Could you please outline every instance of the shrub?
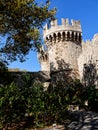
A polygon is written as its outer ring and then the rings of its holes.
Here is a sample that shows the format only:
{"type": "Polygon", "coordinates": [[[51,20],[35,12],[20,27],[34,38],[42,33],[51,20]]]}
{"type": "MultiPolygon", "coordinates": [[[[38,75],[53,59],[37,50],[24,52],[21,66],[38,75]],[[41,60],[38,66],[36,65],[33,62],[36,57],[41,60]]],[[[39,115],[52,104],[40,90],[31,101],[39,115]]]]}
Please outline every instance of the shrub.
{"type": "Polygon", "coordinates": [[[0,124],[1,128],[4,128],[6,125],[7,127],[9,126],[13,123],[25,122],[27,128],[27,125],[31,125],[34,127],[42,127],[46,125],[50,125],[54,123],[55,122],[59,123],[63,123],[66,119],[70,118],[69,115],[67,108],[68,108],[69,103],[75,103],[79,102],[80,98],[79,97],[81,85],[78,81],[70,84],[71,85],[66,86],[59,84],[55,86],[51,85],[49,87],[47,90],[44,90],[44,87],[40,84],[36,82],[35,84],[34,80],[31,76],[26,74],[27,75],[23,75],[22,79],[21,79],[23,83],[21,87],[17,86],[13,81],[10,85],[3,86],[2,84],[0,87],[0,124]]]}
{"type": "Polygon", "coordinates": [[[39,121],[39,116],[44,107],[44,103],[42,99],[43,95],[43,86],[41,85],[33,84],[31,86],[29,81],[31,80],[30,77],[27,76],[24,78],[28,79],[24,82],[26,82],[23,86],[19,87],[15,85],[16,84],[12,82],[10,85],[5,86],[1,85],[0,88],[0,126],[3,127],[11,125],[12,123],[16,123],[20,122],[25,121],[30,117],[32,117],[33,121],[34,121],[34,125],[37,126],[39,121]]]}

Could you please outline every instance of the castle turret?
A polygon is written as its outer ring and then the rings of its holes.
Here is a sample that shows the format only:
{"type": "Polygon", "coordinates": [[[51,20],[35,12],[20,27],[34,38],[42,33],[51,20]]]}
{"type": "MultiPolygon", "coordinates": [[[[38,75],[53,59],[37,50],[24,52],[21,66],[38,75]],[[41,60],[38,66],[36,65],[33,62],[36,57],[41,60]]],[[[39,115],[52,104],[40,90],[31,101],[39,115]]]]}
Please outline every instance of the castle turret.
{"type": "Polygon", "coordinates": [[[80,21],[71,20],[71,24],[69,24],[69,20],[67,19],[63,19],[62,17],[62,25],[58,25],[58,24],[57,20],[51,21],[50,25],[50,29],[49,27],[46,23],[46,26],[44,28],[44,38],[45,42],[48,47],[50,46],[51,48],[51,44],[54,44],[59,42],[70,41],[80,44],[81,44],[82,38],[82,31],[80,21]]]}
{"type": "MultiPolygon", "coordinates": [[[[46,62],[47,61],[42,60],[40,61],[42,68],[47,71],[50,67],[50,71],[52,71],[60,69],[64,69],[68,67],[69,67],[74,70],[78,70],[77,58],[78,58],[80,54],[82,49],[81,47],[82,35],[82,31],[80,21],[71,20],[71,24],[68,19],[62,19],[62,24],[60,25],[58,25],[58,21],[57,20],[51,21],[50,26],[47,25],[49,24],[46,24],[43,31],[43,35],[47,50],[47,56],[48,58],[47,63],[49,68],[47,69],[46,65],[42,64],[46,62]]],[[[46,52],[44,51],[45,54],[44,55],[45,57],[46,52]]],[[[41,57],[42,59],[42,56],[41,57]]]]}

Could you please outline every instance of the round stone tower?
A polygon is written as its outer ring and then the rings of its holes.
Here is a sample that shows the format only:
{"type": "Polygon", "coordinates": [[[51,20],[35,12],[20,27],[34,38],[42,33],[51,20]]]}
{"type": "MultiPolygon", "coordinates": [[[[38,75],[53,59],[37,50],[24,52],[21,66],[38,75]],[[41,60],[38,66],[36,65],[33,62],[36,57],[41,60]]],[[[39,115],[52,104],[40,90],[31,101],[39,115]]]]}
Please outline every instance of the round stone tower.
{"type": "Polygon", "coordinates": [[[59,26],[57,20],[51,21],[50,25],[46,24],[44,28],[43,33],[44,41],[46,46],[46,50],[42,49],[41,48],[41,52],[38,54],[39,60],[41,64],[42,71],[52,71],[62,69],[70,68],[75,71],[78,72],[78,65],[77,60],[82,50],[81,44],[82,40],[82,31],[80,21],[71,20],[71,24],[68,19],[63,19],[62,17],[62,24],[60,25],[59,26]]]}

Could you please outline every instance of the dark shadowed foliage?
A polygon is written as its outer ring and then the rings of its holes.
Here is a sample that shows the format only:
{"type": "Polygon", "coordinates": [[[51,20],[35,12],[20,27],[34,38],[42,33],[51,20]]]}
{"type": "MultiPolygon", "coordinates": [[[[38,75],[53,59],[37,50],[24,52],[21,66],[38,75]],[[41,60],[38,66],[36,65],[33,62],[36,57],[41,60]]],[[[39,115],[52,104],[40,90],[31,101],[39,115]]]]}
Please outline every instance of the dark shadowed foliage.
{"type": "Polygon", "coordinates": [[[83,97],[81,97],[85,99],[83,100],[88,100],[89,105],[89,109],[93,110],[94,111],[98,111],[98,78],[97,71],[96,67],[94,63],[91,62],[93,61],[89,61],[89,63],[84,65],[83,78],[83,82],[84,88],[83,97]]]}
{"type": "Polygon", "coordinates": [[[97,72],[96,65],[90,61],[89,62],[88,64],[84,64],[83,77],[83,83],[85,87],[96,86],[98,85],[98,77],[97,72]]]}

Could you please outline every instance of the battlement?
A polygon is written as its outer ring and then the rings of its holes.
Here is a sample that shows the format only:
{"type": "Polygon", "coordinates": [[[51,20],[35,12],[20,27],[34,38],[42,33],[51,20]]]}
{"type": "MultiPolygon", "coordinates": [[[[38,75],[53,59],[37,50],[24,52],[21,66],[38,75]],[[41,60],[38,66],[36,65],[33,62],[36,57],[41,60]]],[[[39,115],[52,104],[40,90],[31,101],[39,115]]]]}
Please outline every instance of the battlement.
{"type": "Polygon", "coordinates": [[[80,21],[76,20],[75,22],[75,20],[71,20],[71,24],[68,19],[63,19],[62,17],[62,24],[60,25],[58,25],[58,21],[56,20],[50,22],[50,28],[47,23],[46,25],[45,25],[43,33],[44,36],[43,36],[47,46],[48,43],[54,43],[58,42],[62,41],[60,42],[67,41],[71,41],[79,43],[81,43],[82,39],[82,31],[80,21]]]}
{"type": "Polygon", "coordinates": [[[98,45],[98,34],[95,34],[92,40],[88,39],[86,41],[82,41],[82,45],[85,46],[91,46],[98,45]]]}
{"type": "Polygon", "coordinates": [[[98,44],[98,34],[95,34],[92,40],[93,44],[98,44]]]}
{"type": "MultiPolygon", "coordinates": [[[[64,19],[63,17],[61,20],[62,21],[62,25],[61,26],[63,25],[68,26],[76,26],[74,27],[78,26],[77,27],[81,26],[80,21],[79,20],[75,20],[71,19],[71,23],[70,23],[68,18],[64,19]]],[[[51,20],[50,25],[51,27],[60,26],[59,24],[58,26],[58,22],[57,19],[52,21],[51,20]]],[[[47,29],[45,30],[49,29],[49,27],[47,23],[44,29],[47,29]]]]}
{"type": "Polygon", "coordinates": [[[82,32],[81,25],[79,20],[74,20],[72,19],[70,24],[68,17],[67,19],[62,18],[62,20],[61,18],[62,24],[60,25],[58,25],[58,23],[57,19],[50,22],[50,27],[49,24],[46,24],[44,27],[44,37],[54,32],[61,31],[61,30],[64,31],[73,31],[82,32]]]}

